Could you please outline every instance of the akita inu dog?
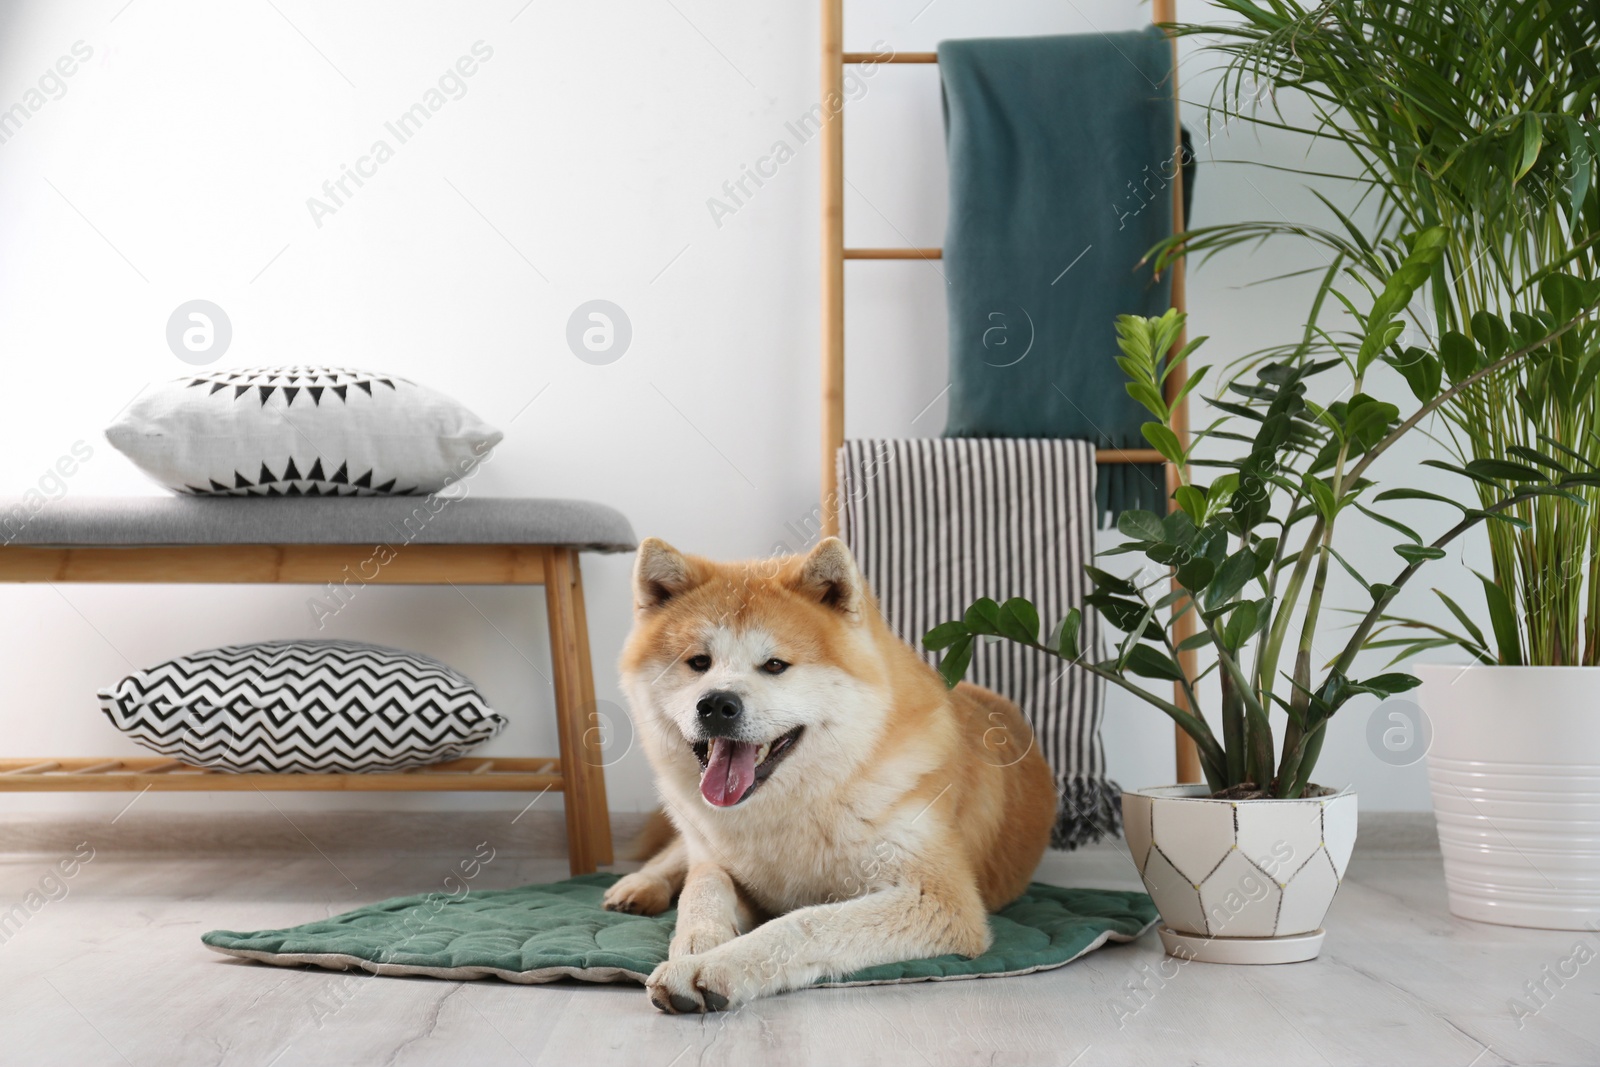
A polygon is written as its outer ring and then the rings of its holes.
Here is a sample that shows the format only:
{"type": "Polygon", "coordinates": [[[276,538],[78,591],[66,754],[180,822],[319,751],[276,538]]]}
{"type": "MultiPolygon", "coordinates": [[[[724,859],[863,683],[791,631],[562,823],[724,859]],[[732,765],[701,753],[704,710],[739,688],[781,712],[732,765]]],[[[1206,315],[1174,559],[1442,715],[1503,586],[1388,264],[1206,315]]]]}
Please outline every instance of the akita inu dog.
{"type": "Polygon", "coordinates": [[[640,741],[656,773],[665,812],[677,831],[641,870],[619,880],[604,897],[609,909],[656,915],[680,897],[669,957],[647,981],[651,1003],[669,1013],[714,1011],[870,966],[949,953],[977,956],[991,944],[987,914],[1021,894],[1048,843],[1057,803],[1052,777],[1017,706],[992,692],[965,683],[949,691],[938,674],[889,629],[845,544],[829,537],[807,555],[725,565],[687,555],[652,537],[641,544],[634,569],[635,621],[620,666],[640,741]]]}

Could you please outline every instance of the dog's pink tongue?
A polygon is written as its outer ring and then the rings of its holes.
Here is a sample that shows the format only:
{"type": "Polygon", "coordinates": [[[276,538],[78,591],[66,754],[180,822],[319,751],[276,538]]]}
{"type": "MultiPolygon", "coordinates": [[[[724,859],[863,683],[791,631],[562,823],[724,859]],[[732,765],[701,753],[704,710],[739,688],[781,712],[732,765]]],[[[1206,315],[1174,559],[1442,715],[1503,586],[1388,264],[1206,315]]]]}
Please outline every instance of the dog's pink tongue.
{"type": "Polygon", "coordinates": [[[743,798],[755,781],[755,758],[758,746],[750,743],[736,742],[719,737],[711,742],[707,767],[703,773],[700,788],[703,796],[709,803],[720,807],[733,805],[743,798]]]}

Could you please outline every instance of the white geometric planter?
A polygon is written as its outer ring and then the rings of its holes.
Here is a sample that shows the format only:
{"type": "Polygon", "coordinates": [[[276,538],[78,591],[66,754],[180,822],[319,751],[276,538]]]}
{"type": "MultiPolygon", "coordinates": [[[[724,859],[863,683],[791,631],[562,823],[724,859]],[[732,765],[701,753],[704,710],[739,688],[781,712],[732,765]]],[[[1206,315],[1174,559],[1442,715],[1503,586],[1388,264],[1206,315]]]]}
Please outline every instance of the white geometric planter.
{"type": "Polygon", "coordinates": [[[1296,962],[1316,957],[1323,938],[1322,922],[1343,877],[1356,839],[1357,805],[1354,792],[1301,800],[1213,800],[1208,786],[1197,784],[1154,788],[1122,794],[1125,835],[1137,869],[1164,922],[1159,931],[1169,955],[1206,962],[1263,964],[1296,962]]]}
{"type": "Polygon", "coordinates": [[[1451,912],[1464,918],[1505,925],[1553,929],[1583,929],[1600,920],[1600,667],[1424,666],[1415,668],[1424,683],[1419,693],[1433,732],[1427,760],[1451,912]]]}

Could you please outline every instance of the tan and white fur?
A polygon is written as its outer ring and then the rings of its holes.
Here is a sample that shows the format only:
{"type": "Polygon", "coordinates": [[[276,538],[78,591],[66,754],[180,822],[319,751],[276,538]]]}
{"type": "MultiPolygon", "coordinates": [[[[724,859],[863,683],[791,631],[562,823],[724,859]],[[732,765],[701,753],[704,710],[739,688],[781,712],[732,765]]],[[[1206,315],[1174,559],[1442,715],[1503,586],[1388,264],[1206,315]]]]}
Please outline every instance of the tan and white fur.
{"type": "Polygon", "coordinates": [[[643,542],[635,564],[635,625],[620,661],[625,691],[675,836],[658,826],[658,851],[640,871],[623,877],[605,895],[609,909],[656,915],[680,898],[669,958],[648,979],[649,998],[660,1010],[674,1013],[719,1010],[865,967],[950,953],[976,957],[991,944],[987,914],[1022,893],[1047,844],[1057,802],[1051,775],[1016,705],[967,683],[952,689],[889,629],[845,544],[829,537],[807,555],[726,565],[682,554],[656,538],[643,542]]]}

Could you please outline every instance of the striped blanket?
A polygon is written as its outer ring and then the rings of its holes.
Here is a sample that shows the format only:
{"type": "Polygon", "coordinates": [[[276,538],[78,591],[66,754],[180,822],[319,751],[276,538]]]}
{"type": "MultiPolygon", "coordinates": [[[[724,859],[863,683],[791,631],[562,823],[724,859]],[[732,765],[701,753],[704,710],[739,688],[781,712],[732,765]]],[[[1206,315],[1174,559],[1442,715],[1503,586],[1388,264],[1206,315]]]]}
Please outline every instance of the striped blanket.
{"type": "MultiPolygon", "coordinates": [[[[976,598],[1024,596],[1035,604],[1046,627],[1054,627],[1091,589],[1082,567],[1091,560],[1095,522],[1095,450],[1092,442],[1045,439],[947,439],[849,440],[838,452],[841,528],[894,631],[920,651],[922,635],[937,624],[960,617],[976,598]]],[[[1106,778],[1100,727],[1103,711],[1103,681],[1047,655],[1006,641],[980,642],[967,677],[1019,703],[1056,775],[1060,802],[1052,846],[1069,849],[1120,831],[1120,789],[1106,778]]],[[[1083,621],[1082,647],[1096,651],[1100,638],[1100,619],[1088,610],[1083,621]]]]}

